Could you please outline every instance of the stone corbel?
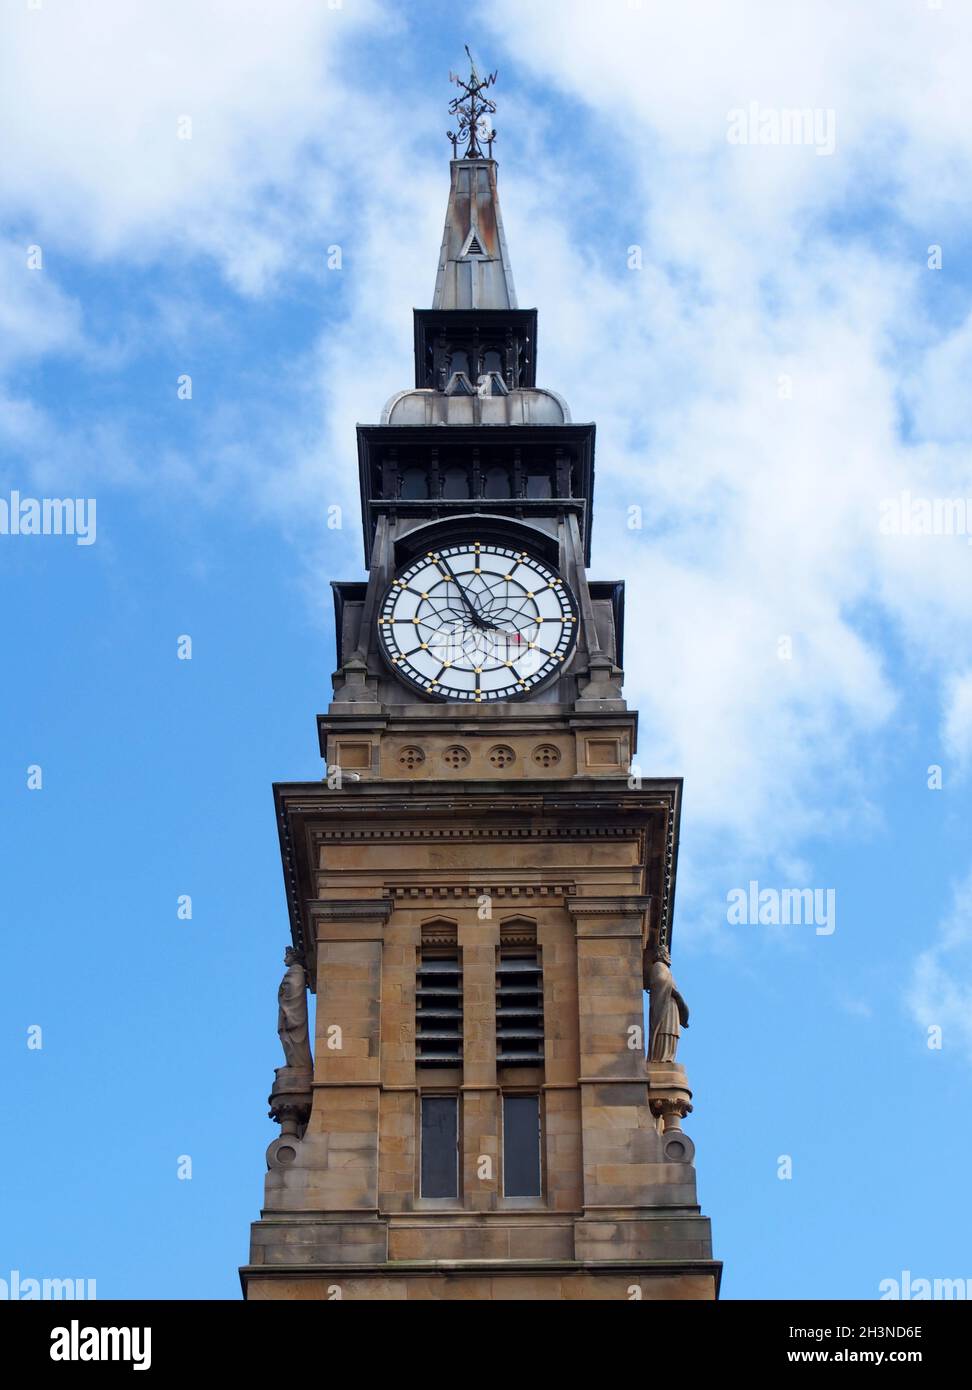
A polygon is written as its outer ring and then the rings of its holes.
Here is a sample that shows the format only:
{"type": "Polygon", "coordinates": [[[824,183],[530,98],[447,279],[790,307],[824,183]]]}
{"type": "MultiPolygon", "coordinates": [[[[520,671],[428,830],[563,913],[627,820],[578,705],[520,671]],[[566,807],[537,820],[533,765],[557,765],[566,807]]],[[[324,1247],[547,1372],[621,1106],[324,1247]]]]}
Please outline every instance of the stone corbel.
{"type": "Polygon", "coordinates": [[[579,935],[638,935],[644,942],[646,931],[645,921],[652,901],[650,896],[620,894],[608,896],[573,896],[566,905],[579,935]]]}
{"type": "Polygon", "coordinates": [[[269,1099],[269,1117],[281,1126],[281,1134],[267,1147],[266,1158],[268,1169],[287,1168],[295,1162],[311,1113],[313,1093],[312,1088],[312,1072],[285,1066],[275,1070],[275,1080],[269,1099]]]}
{"type": "Polygon", "coordinates": [[[389,898],[362,898],[358,899],[309,899],[305,905],[305,912],[313,931],[315,943],[321,940],[381,939],[384,927],[392,913],[395,903],[389,898]]]}
{"type": "Polygon", "coordinates": [[[281,1126],[282,1136],[292,1136],[299,1139],[302,1135],[310,1114],[312,1098],[312,1072],[285,1066],[275,1069],[275,1080],[268,1102],[270,1106],[269,1117],[281,1126]]]}
{"type": "Polygon", "coordinates": [[[692,1096],[684,1066],[676,1063],[659,1063],[646,1061],[649,1105],[659,1133],[663,1138],[666,1157],[671,1161],[691,1162],[694,1155],[694,1145],[681,1128],[682,1120],[693,1111],[692,1096]]]}

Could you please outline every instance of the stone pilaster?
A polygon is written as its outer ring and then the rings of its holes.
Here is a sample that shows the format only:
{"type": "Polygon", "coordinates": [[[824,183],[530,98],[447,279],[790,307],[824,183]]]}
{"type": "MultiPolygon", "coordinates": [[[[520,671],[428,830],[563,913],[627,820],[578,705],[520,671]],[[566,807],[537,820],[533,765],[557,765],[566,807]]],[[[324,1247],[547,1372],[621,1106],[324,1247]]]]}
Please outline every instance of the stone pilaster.
{"type": "MultiPolygon", "coordinates": [[[[317,946],[317,1009],[311,1107],[302,1135],[295,1124],[269,1147],[264,1218],[253,1226],[251,1264],[352,1263],[387,1259],[386,1224],[378,1219],[378,1150],[382,931],[392,906],[387,900],[313,901],[306,908],[317,946]]],[[[289,1120],[290,1100],[281,1094],[282,1115],[289,1120]]]]}

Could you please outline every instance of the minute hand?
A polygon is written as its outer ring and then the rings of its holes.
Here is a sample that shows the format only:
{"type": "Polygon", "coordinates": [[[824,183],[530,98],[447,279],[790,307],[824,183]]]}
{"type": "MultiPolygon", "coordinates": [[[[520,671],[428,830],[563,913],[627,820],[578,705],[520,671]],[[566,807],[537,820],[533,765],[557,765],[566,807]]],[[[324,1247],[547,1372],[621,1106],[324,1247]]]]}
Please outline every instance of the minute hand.
{"type": "Polygon", "coordinates": [[[479,614],[452,570],[447,560],[440,555],[439,562],[444,568],[447,575],[456,586],[459,591],[460,597],[474,624],[479,627],[485,629],[488,625],[479,614]]]}

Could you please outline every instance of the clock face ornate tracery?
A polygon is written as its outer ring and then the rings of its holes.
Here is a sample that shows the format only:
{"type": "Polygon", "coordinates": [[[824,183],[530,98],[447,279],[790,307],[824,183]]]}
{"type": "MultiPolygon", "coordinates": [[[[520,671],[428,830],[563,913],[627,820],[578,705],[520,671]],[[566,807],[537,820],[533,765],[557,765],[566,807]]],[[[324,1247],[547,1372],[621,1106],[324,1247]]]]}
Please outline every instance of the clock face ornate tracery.
{"type": "Polygon", "coordinates": [[[574,598],[567,584],[551,568],[522,550],[490,543],[466,542],[431,551],[399,572],[383,600],[378,622],[381,647],[394,672],[432,699],[457,702],[509,701],[525,697],[565,665],[576,643],[577,619],[574,598]]]}

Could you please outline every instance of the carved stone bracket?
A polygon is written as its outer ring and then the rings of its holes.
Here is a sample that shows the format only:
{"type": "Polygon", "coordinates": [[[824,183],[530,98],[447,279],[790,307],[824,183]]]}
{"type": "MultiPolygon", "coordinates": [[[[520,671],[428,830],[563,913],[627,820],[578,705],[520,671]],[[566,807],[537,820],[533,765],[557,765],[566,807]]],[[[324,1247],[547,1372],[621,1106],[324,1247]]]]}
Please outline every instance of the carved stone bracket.
{"type": "Polygon", "coordinates": [[[602,936],[606,934],[632,935],[638,936],[644,941],[647,928],[646,923],[652,900],[650,896],[636,895],[613,895],[609,896],[571,896],[566,905],[574,924],[578,936],[602,936]]]}
{"type": "Polygon", "coordinates": [[[389,898],[355,898],[353,899],[310,899],[305,907],[309,916],[316,921],[337,922],[349,921],[386,923],[392,912],[393,904],[389,898]]]}
{"type": "Polygon", "coordinates": [[[270,1106],[269,1116],[281,1125],[282,1134],[298,1138],[302,1136],[310,1115],[312,1102],[312,1072],[284,1066],[275,1070],[275,1080],[268,1102],[270,1106]]]}
{"type": "Polygon", "coordinates": [[[649,1106],[659,1132],[666,1139],[666,1156],[673,1161],[690,1161],[695,1152],[691,1140],[682,1132],[681,1124],[686,1115],[692,1112],[691,1093],[684,1067],[676,1063],[656,1063],[645,1061],[648,1078],[649,1106]]]}

